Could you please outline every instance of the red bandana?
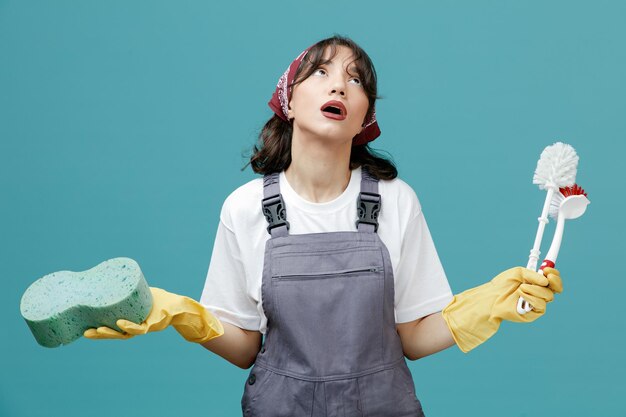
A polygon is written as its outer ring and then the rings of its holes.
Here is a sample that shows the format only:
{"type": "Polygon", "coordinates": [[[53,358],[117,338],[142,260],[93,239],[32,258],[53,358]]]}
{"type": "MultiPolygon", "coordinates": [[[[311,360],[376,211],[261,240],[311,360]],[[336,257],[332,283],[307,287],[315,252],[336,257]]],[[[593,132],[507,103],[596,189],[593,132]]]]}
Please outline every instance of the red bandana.
{"type": "MultiPolygon", "coordinates": [[[[269,107],[283,120],[288,121],[288,104],[291,98],[291,88],[288,86],[293,82],[297,69],[311,47],[309,47],[301,53],[298,56],[289,66],[279,79],[275,90],[270,101],[268,103],[269,107]]],[[[381,133],[377,122],[374,108],[371,118],[367,122],[362,131],[353,138],[353,145],[361,145],[372,141],[378,137],[381,133]]]]}

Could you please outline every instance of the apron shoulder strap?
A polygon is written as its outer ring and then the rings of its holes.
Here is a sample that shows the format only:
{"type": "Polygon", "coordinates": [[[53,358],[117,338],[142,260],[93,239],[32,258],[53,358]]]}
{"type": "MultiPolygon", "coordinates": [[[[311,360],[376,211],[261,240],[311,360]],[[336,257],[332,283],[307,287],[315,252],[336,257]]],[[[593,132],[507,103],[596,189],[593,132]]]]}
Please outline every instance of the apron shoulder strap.
{"type": "Polygon", "coordinates": [[[376,233],[378,228],[378,217],[381,206],[381,197],[378,191],[378,179],[374,177],[368,172],[366,168],[362,168],[361,189],[357,202],[357,208],[358,220],[356,221],[356,225],[359,232],[372,233],[376,233]]]}
{"type": "Polygon", "coordinates": [[[263,188],[262,211],[268,223],[267,232],[273,237],[284,236],[288,235],[289,224],[286,215],[286,208],[280,191],[279,180],[279,172],[264,175],[263,184],[263,188]]]}

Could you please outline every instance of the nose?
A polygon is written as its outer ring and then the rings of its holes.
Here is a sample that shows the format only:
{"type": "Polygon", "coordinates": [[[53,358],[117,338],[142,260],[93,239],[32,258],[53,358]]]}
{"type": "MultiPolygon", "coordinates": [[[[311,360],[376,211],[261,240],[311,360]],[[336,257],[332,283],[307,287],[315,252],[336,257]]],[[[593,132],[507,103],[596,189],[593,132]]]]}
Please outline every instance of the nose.
{"type": "Polygon", "coordinates": [[[331,90],[331,94],[338,94],[345,97],[345,89],[341,88],[334,88],[331,90]]]}
{"type": "Polygon", "coordinates": [[[346,84],[344,79],[340,76],[335,76],[332,80],[330,85],[331,89],[330,94],[338,94],[342,96],[343,97],[345,97],[346,93],[346,84]]]}

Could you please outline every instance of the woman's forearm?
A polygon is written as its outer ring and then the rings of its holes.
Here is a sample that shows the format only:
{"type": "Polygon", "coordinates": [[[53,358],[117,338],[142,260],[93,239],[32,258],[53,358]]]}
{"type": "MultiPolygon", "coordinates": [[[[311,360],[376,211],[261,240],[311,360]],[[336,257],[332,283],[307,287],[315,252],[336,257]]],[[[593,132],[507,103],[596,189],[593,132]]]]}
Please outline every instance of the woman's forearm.
{"type": "Polygon", "coordinates": [[[257,331],[253,331],[245,330],[226,322],[222,322],[224,330],[224,334],[208,341],[202,344],[202,346],[239,367],[243,369],[249,368],[254,362],[261,346],[261,333],[257,331]]]}
{"type": "Polygon", "coordinates": [[[443,350],[456,344],[445,321],[442,316],[441,311],[423,318],[414,325],[399,331],[405,356],[411,360],[416,360],[443,350]]]}

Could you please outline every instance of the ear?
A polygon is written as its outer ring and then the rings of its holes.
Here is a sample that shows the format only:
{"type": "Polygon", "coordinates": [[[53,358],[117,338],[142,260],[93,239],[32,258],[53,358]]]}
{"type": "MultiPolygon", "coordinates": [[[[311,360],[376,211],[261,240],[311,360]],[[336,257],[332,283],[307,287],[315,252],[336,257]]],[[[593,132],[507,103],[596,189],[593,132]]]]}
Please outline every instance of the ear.
{"type": "Polygon", "coordinates": [[[291,108],[290,104],[289,102],[288,107],[287,116],[288,120],[292,120],[294,118],[293,111],[291,108]]]}

